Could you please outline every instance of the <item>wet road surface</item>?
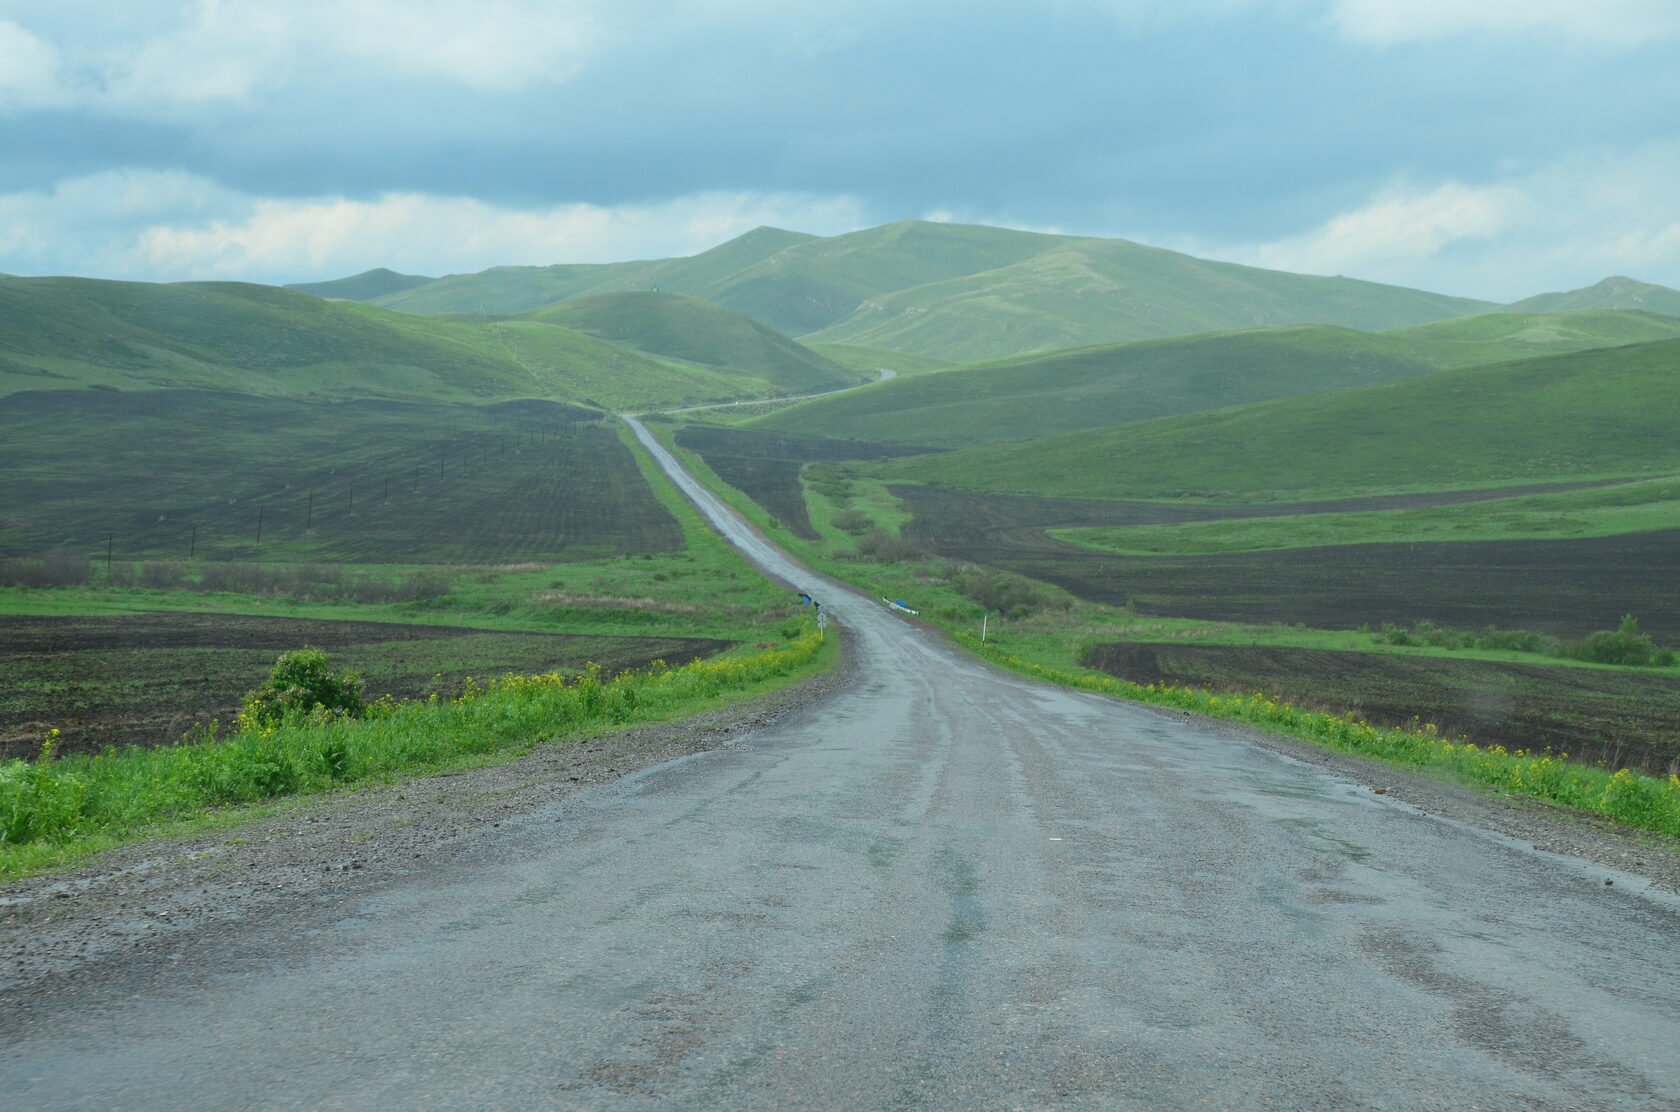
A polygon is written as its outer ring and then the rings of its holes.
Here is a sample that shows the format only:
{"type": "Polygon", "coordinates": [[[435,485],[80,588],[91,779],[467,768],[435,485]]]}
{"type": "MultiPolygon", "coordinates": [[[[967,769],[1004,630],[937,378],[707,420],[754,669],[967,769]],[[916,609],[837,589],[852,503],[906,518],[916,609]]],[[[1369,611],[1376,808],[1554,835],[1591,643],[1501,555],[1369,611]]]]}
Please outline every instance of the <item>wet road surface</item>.
{"type": "Polygon", "coordinates": [[[1680,918],[1675,903],[1608,874],[1428,816],[1322,771],[1165,714],[1008,677],[946,648],[879,606],[802,574],[700,494],[702,504],[766,568],[818,595],[862,654],[856,686],[725,749],[655,766],[499,829],[478,856],[208,939],[169,975],[128,976],[15,1026],[0,1043],[0,1105],[22,1108],[1201,1109],[1674,1109],[1680,1101],[1680,918]]]}

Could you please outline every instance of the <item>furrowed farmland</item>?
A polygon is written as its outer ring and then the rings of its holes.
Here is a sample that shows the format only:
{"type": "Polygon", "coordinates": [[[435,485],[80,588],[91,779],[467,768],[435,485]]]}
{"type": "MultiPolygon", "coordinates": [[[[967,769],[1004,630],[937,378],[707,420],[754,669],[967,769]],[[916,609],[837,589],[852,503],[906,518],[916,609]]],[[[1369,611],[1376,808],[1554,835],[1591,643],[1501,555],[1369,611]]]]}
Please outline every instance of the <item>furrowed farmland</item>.
{"type": "Polygon", "coordinates": [[[1672,607],[1672,586],[1680,575],[1680,530],[1568,540],[1350,545],[1208,556],[1126,557],[1092,551],[1050,538],[1046,529],[1250,518],[1265,512],[1294,516],[1311,508],[1330,513],[1471,501],[1518,493],[1516,489],[1256,507],[1128,503],[965,493],[930,487],[894,485],[915,516],[904,536],[929,553],[992,565],[1057,584],[1082,598],[1119,606],[1130,604],[1145,613],[1223,621],[1300,623],[1330,630],[1424,619],[1455,626],[1521,628],[1574,637],[1614,626],[1622,614],[1636,613],[1649,633],[1680,640],[1680,616],[1672,607]]]}
{"type": "Polygon", "coordinates": [[[797,535],[809,540],[817,537],[806,510],[800,472],[806,462],[888,459],[923,453],[929,449],[912,446],[723,427],[689,425],[676,433],[677,443],[701,456],[717,475],[769,511],[797,535]]]}
{"type": "Polygon", "coordinates": [[[97,559],[318,560],[368,564],[559,560],[668,551],[681,546],[677,524],[655,500],[612,424],[598,412],[538,400],[469,407],[380,402],[315,403],[191,391],[18,393],[0,401],[0,441],[8,446],[8,480],[0,489],[0,556],[25,556],[58,549],[97,559]]]}
{"type": "Polygon", "coordinates": [[[1514,749],[1549,750],[1583,761],[1665,774],[1680,762],[1680,743],[1673,726],[1680,718],[1680,676],[1673,672],[1617,671],[1551,665],[1268,646],[1110,642],[1091,646],[1083,664],[1139,684],[1167,684],[1247,694],[1257,689],[1306,709],[1355,712],[1376,725],[1407,726],[1416,720],[1434,724],[1443,737],[1465,736],[1514,749]]]}
{"type": "Polygon", "coordinates": [[[55,745],[60,753],[97,751],[109,745],[174,743],[191,727],[217,719],[230,725],[242,696],[256,686],[280,653],[306,644],[331,652],[335,666],[356,670],[367,680],[367,696],[406,698],[453,694],[469,676],[483,681],[510,672],[579,671],[592,662],[609,672],[642,667],[659,658],[677,664],[727,648],[732,642],[704,638],[583,636],[360,621],[331,621],[220,614],[154,612],[142,614],[68,617],[0,615],[0,759],[35,756],[48,729],[61,730],[55,745]]]}

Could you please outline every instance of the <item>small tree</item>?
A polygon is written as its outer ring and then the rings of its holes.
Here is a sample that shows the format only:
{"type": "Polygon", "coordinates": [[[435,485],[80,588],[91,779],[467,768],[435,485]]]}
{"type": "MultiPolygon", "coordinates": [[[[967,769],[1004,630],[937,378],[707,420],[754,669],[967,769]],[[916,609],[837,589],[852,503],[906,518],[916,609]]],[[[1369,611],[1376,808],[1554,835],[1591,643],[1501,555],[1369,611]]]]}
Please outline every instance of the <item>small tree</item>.
{"type": "Polygon", "coordinates": [[[362,714],[363,679],[357,672],[348,671],[335,675],[328,666],[328,653],[317,648],[308,647],[283,653],[278,659],[264,686],[247,694],[244,701],[245,714],[258,724],[268,725],[307,716],[355,718],[362,714]]]}

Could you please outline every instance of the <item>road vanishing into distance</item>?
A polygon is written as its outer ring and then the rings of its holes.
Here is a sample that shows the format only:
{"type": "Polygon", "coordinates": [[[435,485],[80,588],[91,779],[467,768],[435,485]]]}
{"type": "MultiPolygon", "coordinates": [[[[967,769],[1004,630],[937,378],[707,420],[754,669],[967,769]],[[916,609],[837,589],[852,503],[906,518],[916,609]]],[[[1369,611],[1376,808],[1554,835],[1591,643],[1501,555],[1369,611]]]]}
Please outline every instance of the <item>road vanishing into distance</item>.
{"type": "MultiPolygon", "coordinates": [[[[255,921],[199,956],[195,976],[112,982],[0,1041],[0,1104],[21,1109],[305,1108],[852,1109],[1523,1109],[1675,1109],[1680,1101],[1680,916],[1672,899],[1638,892],[1630,878],[1435,817],[1211,725],[1005,675],[961,654],[881,606],[804,573],[679,472],[682,487],[756,563],[817,597],[842,625],[861,663],[855,683],[721,749],[645,769],[489,831],[484,852],[337,896],[326,926],[299,935],[255,921]]],[[[637,430],[668,472],[676,464],[637,430]]]]}

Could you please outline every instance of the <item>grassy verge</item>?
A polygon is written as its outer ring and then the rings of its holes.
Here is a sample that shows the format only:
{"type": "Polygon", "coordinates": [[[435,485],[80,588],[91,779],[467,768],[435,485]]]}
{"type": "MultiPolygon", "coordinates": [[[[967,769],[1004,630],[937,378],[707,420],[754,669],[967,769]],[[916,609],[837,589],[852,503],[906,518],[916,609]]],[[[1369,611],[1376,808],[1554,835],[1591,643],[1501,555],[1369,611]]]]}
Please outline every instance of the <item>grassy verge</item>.
{"type": "MultiPolygon", "coordinates": [[[[1223,695],[1193,688],[1134,684],[1076,665],[1091,644],[1135,632],[1173,640],[1218,626],[1233,640],[1239,635],[1227,624],[1141,618],[1125,611],[1078,600],[1052,586],[1012,575],[922,558],[912,551],[885,549],[885,559],[861,559],[853,554],[861,538],[834,526],[835,517],[853,508],[867,513],[891,494],[870,480],[853,476],[843,488],[832,480],[807,486],[809,517],[823,540],[804,542],[712,473],[702,460],[674,445],[666,428],[656,428],[664,443],[689,465],[703,481],[774,540],[816,570],[861,587],[875,597],[905,598],[926,620],[950,632],[958,643],[988,660],[1033,678],[1140,702],[1180,708],[1261,727],[1346,752],[1442,776],[1485,789],[1521,795],[1604,816],[1668,838],[1680,839],[1680,779],[1589,767],[1551,754],[1535,754],[1441,737],[1432,725],[1396,730],[1370,725],[1355,717],[1303,710],[1263,695],[1223,695]],[[982,614],[1010,614],[990,619],[986,643],[977,636],[982,614]]],[[[889,527],[902,518],[902,506],[876,517],[873,528],[890,541],[889,527]]],[[[1327,631],[1294,631],[1301,634],[1369,641],[1371,637],[1327,631]]],[[[1496,659],[1533,658],[1531,654],[1487,654],[1496,659]]]]}
{"type": "Polygon", "coordinates": [[[956,633],[956,640],[978,655],[1020,673],[1054,683],[1147,704],[1177,708],[1253,725],[1345,752],[1420,771],[1439,773],[1458,781],[1506,793],[1525,796],[1610,818],[1641,830],[1680,840],[1680,776],[1652,777],[1626,770],[1610,771],[1569,762],[1563,755],[1539,754],[1441,737],[1433,724],[1423,723],[1412,729],[1385,728],[1362,722],[1357,717],[1301,710],[1263,694],[1233,695],[1168,685],[1141,685],[1086,671],[1059,670],[1011,656],[1000,646],[982,643],[970,634],[956,633]]]}
{"type": "Polygon", "coordinates": [[[234,734],[171,747],[127,749],[56,759],[48,749],[38,761],[0,764],[0,878],[60,864],[121,842],[151,836],[214,808],[235,807],[286,796],[318,793],[345,786],[390,781],[482,761],[487,756],[513,757],[543,743],[636,724],[677,718],[755,696],[827,667],[835,655],[833,644],[808,631],[779,648],[688,663],[678,667],[659,664],[604,680],[596,668],[577,678],[559,674],[513,675],[469,687],[455,699],[376,704],[365,718],[292,721],[272,728],[245,721],[234,734]]]}
{"type": "Polygon", "coordinates": [[[1432,508],[1231,519],[1207,522],[1050,530],[1051,536],[1085,547],[1121,555],[1200,555],[1316,547],[1333,545],[1580,538],[1680,528],[1680,480],[1674,477],[1603,487],[1432,508]]]}

